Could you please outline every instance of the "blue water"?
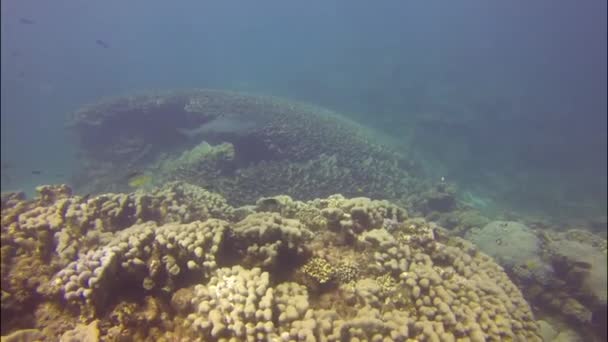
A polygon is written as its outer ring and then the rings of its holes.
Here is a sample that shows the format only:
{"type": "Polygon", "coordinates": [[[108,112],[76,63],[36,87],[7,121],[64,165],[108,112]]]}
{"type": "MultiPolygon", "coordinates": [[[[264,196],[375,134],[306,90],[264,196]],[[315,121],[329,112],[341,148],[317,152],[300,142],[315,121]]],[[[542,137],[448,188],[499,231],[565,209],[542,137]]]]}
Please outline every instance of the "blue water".
{"type": "Polygon", "coordinates": [[[411,151],[427,166],[429,178],[445,177],[481,206],[498,204],[550,216],[606,216],[606,74],[606,1],[396,1],[156,1],[102,1],[92,2],[56,0],[52,1],[2,1],[1,6],[1,114],[2,190],[22,189],[31,194],[36,184],[66,182],[79,160],[73,140],[64,127],[66,114],[104,97],[145,90],[202,87],[239,90],[281,96],[325,106],[344,113],[398,141],[400,146],[411,151]],[[101,47],[95,40],[102,40],[108,47],[101,47]]]}

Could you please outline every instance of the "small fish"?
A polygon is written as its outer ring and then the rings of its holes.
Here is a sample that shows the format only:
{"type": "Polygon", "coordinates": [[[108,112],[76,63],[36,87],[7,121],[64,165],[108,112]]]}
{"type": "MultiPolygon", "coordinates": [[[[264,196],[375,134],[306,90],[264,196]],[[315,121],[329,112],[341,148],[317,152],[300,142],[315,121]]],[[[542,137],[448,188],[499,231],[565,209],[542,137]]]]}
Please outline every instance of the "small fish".
{"type": "Polygon", "coordinates": [[[85,194],[82,198],[83,203],[84,202],[88,201],[89,197],[90,199],[91,194],[89,193],[85,194]]]}
{"type": "Polygon", "coordinates": [[[495,239],[497,240],[495,241],[497,245],[500,245],[498,246],[502,245],[503,241],[502,243],[502,239],[498,238],[499,239],[495,239]]]}
{"type": "Polygon", "coordinates": [[[152,178],[151,176],[147,175],[140,171],[136,171],[131,173],[127,176],[127,182],[129,186],[135,188],[139,188],[145,186],[151,182],[152,178]]]}
{"type": "Polygon", "coordinates": [[[33,170],[30,172],[34,175],[41,175],[42,173],[42,171],[38,170],[33,170]]]}
{"type": "Polygon", "coordinates": [[[530,269],[528,270],[533,270],[538,268],[539,266],[538,262],[537,262],[534,260],[527,260],[525,263],[526,268],[530,269]]]}
{"type": "Polygon", "coordinates": [[[109,44],[108,45],[105,41],[98,39],[96,40],[96,44],[104,48],[108,48],[110,47],[109,44]]]}
{"type": "Polygon", "coordinates": [[[22,24],[31,25],[36,23],[32,20],[27,18],[23,18],[23,17],[19,19],[19,22],[22,24]]]}
{"type": "Polygon", "coordinates": [[[150,183],[152,179],[151,176],[145,175],[141,175],[130,180],[128,183],[130,187],[137,188],[143,187],[150,183]]]}

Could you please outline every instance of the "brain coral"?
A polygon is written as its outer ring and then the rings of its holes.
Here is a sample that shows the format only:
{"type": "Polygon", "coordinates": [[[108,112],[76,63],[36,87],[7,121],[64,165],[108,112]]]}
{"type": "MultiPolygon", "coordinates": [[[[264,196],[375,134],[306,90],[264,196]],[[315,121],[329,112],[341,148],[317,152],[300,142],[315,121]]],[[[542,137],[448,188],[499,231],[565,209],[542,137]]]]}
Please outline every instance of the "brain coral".
{"type": "Polygon", "coordinates": [[[529,306],[501,268],[487,256],[462,239],[448,238],[441,228],[422,219],[408,218],[405,211],[389,202],[337,196],[304,202],[295,201],[285,196],[258,202],[244,218],[233,215],[234,211],[219,196],[189,185],[174,183],[170,187],[142,193],[120,195],[106,194],[91,198],[72,196],[68,187],[45,187],[37,199],[29,201],[15,194],[2,197],[2,317],[3,335],[24,327],[37,329],[48,336],[59,336],[83,323],[98,321],[100,339],[209,341],[539,341],[538,328],[529,306]],[[300,276],[320,261],[332,276],[323,277],[323,287],[312,286],[300,276]],[[58,311],[52,317],[63,324],[51,324],[44,308],[66,306],[70,310],[58,311]],[[37,319],[26,321],[17,315],[28,310],[39,312],[37,319]],[[25,274],[38,280],[26,287],[13,279],[24,279],[25,274]],[[62,253],[57,247],[75,244],[74,253],[62,253]],[[29,265],[48,265],[35,274],[29,265]],[[62,243],[63,231],[70,237],[62,243]]]}

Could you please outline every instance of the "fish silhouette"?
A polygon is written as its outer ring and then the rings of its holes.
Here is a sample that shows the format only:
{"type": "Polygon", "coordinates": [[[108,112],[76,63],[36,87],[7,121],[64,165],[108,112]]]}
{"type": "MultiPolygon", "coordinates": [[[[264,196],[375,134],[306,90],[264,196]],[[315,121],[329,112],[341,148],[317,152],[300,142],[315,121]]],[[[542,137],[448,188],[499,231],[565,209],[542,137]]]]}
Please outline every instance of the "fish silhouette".
{"type": "Polygon", "coordinates": [[[31,25],[36,23],[32,20],[25,18],[20,18],[19,21],[22,24],[31,25]]]}
{"type": "Polygon", "coordinates": [[[262,123],[254,120],[248,120],[233,114],[226,114],[193,128],[177,128],[177,132],[189,139],[192,139],[211,134],[245,135],[254,130],[261,127],[262,123]]]}
{"type": "Polygon", "coordinates": [[[105,41],[98,39],[96,40],[96,44],[104,48],[108,48],[110,47],[109,44],[108,45],[105,41]]]}

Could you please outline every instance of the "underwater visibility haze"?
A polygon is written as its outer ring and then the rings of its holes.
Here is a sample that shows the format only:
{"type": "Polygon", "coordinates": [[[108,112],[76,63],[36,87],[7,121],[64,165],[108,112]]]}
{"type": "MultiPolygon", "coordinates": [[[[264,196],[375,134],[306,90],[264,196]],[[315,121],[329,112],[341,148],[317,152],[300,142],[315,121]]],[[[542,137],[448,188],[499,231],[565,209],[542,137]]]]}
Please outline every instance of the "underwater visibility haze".
{"type": "Polygon", "coordinates": [[[2,270],[2,340],[267,341],[465,341],[606,341],[607,279],[607,5],[605,1],[379,1],[123,1],[84,2],[59,0],[51,2],[5,1],[1,3],[1,108],[2,270]]]}

